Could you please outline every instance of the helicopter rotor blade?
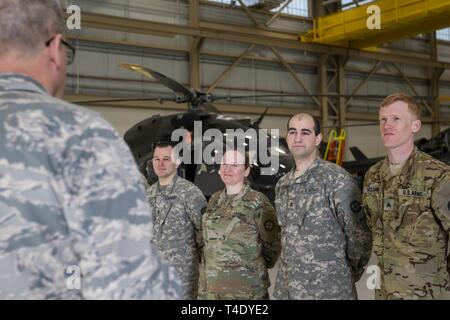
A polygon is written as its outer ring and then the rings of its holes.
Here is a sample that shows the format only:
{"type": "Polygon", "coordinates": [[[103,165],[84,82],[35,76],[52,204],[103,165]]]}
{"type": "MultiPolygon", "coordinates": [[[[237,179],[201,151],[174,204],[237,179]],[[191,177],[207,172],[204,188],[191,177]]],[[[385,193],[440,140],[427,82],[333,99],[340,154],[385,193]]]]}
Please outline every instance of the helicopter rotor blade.
{"type": "Polygon", "coordinates": [[[172,79],[171,79],[164,75],[158,72],[141,65],[135,64],[120,64],[120,67],[122,67],[141,74],[145,76],[158,81],[163,85],[170,89],[176,93],[180,93],[186,98],[185,101],[179,101],[182,102],[190,102],[193,97],[192,92],[181,84],[172,79]]]}
{"type": "Polygon", "coordinates": [[[81,100],[77,100],[71,101],[69,102],[76,104],[92,104],[101,103],[116,102],[137,101],[160,101],[158,102],[162,103],[165,101],[176,101],[175,97],[141,97],[139,98],[121,98],[101,99],[81,100]]]}
{"type": "MultiPolygon", "coordinates": [[[[216,96],[217,95],[212,96],[213,101],[223,100],[227,100],[229,102],[236,99],[265,98],[288,97],[319,97],[338,98],[340,97],[358,99],[367,99],[382,100],[387,96],[383,95],[370,94],[364,95],[351,95],[343,94],[345,95],[330,93],[332,94],[306,94],[284,93],[278,94],[266,94],[244,95],[238,95],[216,96]]],[[[411,96],[418,100],[436,101],[437,97],[429,96],[411,96]]]]}
{"type": "Polygon", "coordinates": [[[220,113],[220,111],[213,105],[209,103],[203,103],[202,106],[206,112],[220,113]]]}
{"type": "Polygon", "coordinates": [[[329,129],[340,128],[353,127],[357,127],[374,126],[378,126],[379,124],[379,122],[369,122],[367,123],[354,124],[342,125],[334,125],[322,127],[320,128],[325,129],[329,129]]]}
{"type": "MultiPolygon", "coordinates": [[[[325,129],[341,128],[352,127],[356,127],[375,126],[379,126],[379,122],[368,122],[366,123],[353,124],[343,125],[333,125],[322,127],[320,128],[325,129]]],[[[436,123],[443,124],[448,124],[449,122],[450,121],[441,120],[439,121],[428,121],[424,123],[427,124],[432,124],[436,123]]]]}

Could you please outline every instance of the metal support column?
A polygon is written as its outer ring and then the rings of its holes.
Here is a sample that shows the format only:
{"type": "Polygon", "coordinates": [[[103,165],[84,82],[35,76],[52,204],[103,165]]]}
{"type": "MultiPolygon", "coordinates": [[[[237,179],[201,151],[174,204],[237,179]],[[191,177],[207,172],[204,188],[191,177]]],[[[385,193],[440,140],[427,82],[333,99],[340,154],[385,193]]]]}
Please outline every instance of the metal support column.
{"type": "Polygon", "coordinates": [[[339,112],[338,117],[339,121],[339,125],[342,126],[346,124],[346,120],[347,106],[346,100],[344,96],[346,94],[345,85],[345,66],[348,60],[347,58],[340,56],[338,58],[338,80],[337,87],[339,95],[339,103],[338,101],[339,108],[339,112]]]}
{"type": "MultiPolygon", "coordinates": [[[[204,39],[203,37],[195,36],[191,38],[192,40],[189,57],[189,63],[190,85],[191,88],[201,89],[200,68],[200,52],[204,39]]],[[[189,0],[189,24],[193,27],[198,28],[200,24],[199,13],[199,0],[189,0]]]]}
{"type": "MultiPolygon", "coordinates": [[[[329,57],[330,56],[326,55],[320,55],[319,62],[319,74],[320,90],[320,94],[324,95],[328,93],[328,87],[327,82],[328,84],[327,73],[327,67],[326,63],[329,57]]],[[[322,126],[327,128],[329,125],[328,98],[325,96],[321,96],[321,104],[322,126]]],[[[329,129],[324,129],[323,132],[324,137],[328,137],[329,129]]]]}
{"type": "MultiPolygon", "coordinates": [[[[440,94],[439,89],[439,80],[445,69],[437,68],[430,68],[430,88],[429,92],[431,96],[436,97],[431,106],[433,112],[432,135],[433,136],[437,135],[440,131],[440,119],[441,121],[440,112],[440,102],[438,98],[439,94],[440,94]]],[[[432,32],[430,35],[430,48],[431,58],[436,62],[438,57],[437,45],[436,32],[432,32]]]]}
{"type": "Polygon", "coordinates": [[[439,79],[443,72],[443,70],[435,69],[434,70],[432,77],[430,81],[430,95],[437,98],[433,101],[432,107],[433,111],[432,136],[433,136],[437,135],[440,131],[440,103],[438,98],[439,94],[439,79]]]}

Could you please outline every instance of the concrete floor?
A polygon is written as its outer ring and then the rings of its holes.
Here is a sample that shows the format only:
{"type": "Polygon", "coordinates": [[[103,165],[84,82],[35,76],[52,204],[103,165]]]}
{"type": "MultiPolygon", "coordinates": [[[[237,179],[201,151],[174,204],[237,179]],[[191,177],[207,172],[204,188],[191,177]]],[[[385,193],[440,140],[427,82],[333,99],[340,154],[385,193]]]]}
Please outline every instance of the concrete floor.
{"type": "MultiPolygon", "coordinates": [[[[356,284],[358,296],[359,300],[374,300],[374,290],[369,290],[366,284],[367,280],[370,275],[365,272],[361,278],[356,284]]],[[[269,270],[269,275],[271,283],[271,287],[269,289],[269,294],[271,299],[273,299],[273,291],[276,278],[276,274],[279,266],[279,262],[273,268],[269,270]]],[[[377,264],[376,256],[373,253],[369,261],[368,266],[377,264]]]]}

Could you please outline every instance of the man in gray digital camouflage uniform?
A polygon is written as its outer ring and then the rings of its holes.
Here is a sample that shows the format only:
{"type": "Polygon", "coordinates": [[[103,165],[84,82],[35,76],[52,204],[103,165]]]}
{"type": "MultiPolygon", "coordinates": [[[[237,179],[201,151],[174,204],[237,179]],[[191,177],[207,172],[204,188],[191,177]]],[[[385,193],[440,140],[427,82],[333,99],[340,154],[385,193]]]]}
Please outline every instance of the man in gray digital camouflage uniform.
{"type": "Polygon", "coordinates": [[[201,224],[202,214],[207,205],[205,197],[199,188],[190,182],[176,175],[180,160],[175,158],[172,145],[168,143],[160,143],[155,146],[152,162],[153,169],[158,177],[158,182],[154,183],[148,190],[153,217],[153,235],[152,242],[161,253],[177,270],[182,283],[182,299],[196,299],[198,291],[199,265],[201,256],[202,236],[201,224]]]}
{"type": "Polygon", "coordinates": [[[1,0],[0,6],[0,299],[179,299],[180,289],[175,270],[163,263],[157,251],[151,247],[151,214],[135,162],[127,146],[110,125],[97,114],[55,98],[63,96],[67,60],[66,52],[71,47],[63,38],[63,10],[57,0],[1,0]]]}
{"type": "Polygon", "coordinates": [[[376,299],[450,299],[450,250],[449,246],[450,224],[450,167],[417,149],[414,144],[414,136],[421,129],[420,107],[413,98],[403,93],[394,93],[384,99],[379,110],[380,130],[382,140],[388,154],[386,158],[370,168],[365,177],[363,201],[366,211],[369,225],[373,234],[373,249],[378,258],[378,265],[380,269],[380,282],[376,294],[376,299]]]}
{"type": "Polygon", "coordinates": [[[317,154],[316,148],[321,143],[320,123],[308,114],[301,113],[293,116],[288,123],[286,141],[295,161],[295,168],[280,179],[276,186],[276,197],[275,202],[281,229],[282,248],[281,259],[273,296],[278,299],[357,299],[355,284],[362,274],[371,253],[371,236],[365,220],[365,216],[361,208],[361,192],[350,174],[340,167],[330,162],[322,160],[317,154]]]}

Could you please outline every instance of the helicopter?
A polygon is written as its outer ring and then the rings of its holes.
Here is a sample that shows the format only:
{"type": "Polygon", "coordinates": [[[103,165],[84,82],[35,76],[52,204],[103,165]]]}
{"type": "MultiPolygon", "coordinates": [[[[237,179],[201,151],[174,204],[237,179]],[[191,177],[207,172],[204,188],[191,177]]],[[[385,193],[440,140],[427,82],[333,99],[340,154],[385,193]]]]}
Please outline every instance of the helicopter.
{"type": "MultiPolygon", "coordinates": [[[[150,76],[174,91],[175,96],[170,99],[179,103],[188,103],[187,111],[177,114],[164,116],[156,115],[141,121],[125,132],[124,137],[130,148],[140,169],[150,184],[157,181],[151,162],[154,144],[158,142],[170,142],[174,145],[187,139],[189,146],[187,153],[199,153],[201,156],[211,143],[208,139],[204,139],[208,131],[214,129],[220,132],[219,141],[214,140],[219,147],[211,151],[222,154],[227,147],[239,147],[250,154],[252,167],[248,180],[253,189],[263,192],[273,201],[275,196],[274,187],[279,178],[288,172],[293,167],[293,160],[289,153],[285,139],[259,128],[268,108],[255,120],[226,116],[220,113],[211,103],[217,97],[194,90],[189,90],[177,82],[151,69],[142,66],[126,64],[122,67],[150,76]],[[174,141],[173,134],[178,129],[185,129],[184,134],[174,141]],[[261,153],[276,160],[276,164],[261,160],[261,153]]],[[[179,175],[189,180],[198,186],[207,198],[224,187],[219,175],[220,155],[213,164],[204,160],[200,162],[183,161],[179,169],[179,175]]]]}
{"type": "MultiPolygon", "coordinates": [[[[210,152],[210,156],[214,157],[214,153],[223,154],[227,146],[238,147],[251,154],[251,169],[248,181],[252,188],[264,193],[273,203],[275,196],[275,186],[279,179],[293,168],[295,162],[289,152],[286,140],[277,134],[272,134],[259,127],[268,110],[268,107],[257,119],[237,118],[221,114],[213,104],[213,101],[238,99],[252,97],[272,97],[281,95],[235,96],[217,96],[197,90],[188,88],[174,80],[156,71],[144,66],[136,64],[123,64],[119,66],[138,73],[158,82],[173,91],[174,95],[137,98],[109,99],[82,101],[76,102],[82,104],[139,100],[173,101],[177,103],[186,103],[188,107],[186,111],[176,114],[163,116],[155,115],[139,122],[125,132],[124,139],[129,146],[141,172],[151,185],[158,180],[152,166],[152,162],[154,146],[159,142],[168,142],[175,146],[183,145],[183,160],[186,156],[190,161],[183,161],[178,170],[178,174],[197,185],[207,198],[224,187],[219,175],[220,157],[215,162],[207,161],[201,157],[208,148],[210,152]],[[214,129],[221,134],[214,138],[215,148],[210,148],[213,139],[205,139],[205,134],[214,129]],[[184,129],[175,139],[173,133],[184,129]],[[200,153],[200,161],[191,161],[200,153]],[[277,160],[274,162],[267,162],[267,157],[277,160]]],[[[450,151],[449,144],[450,129],[429,140],[423,139],[416,143],[420,149],[449,163],[450,159],[450,151]]],[[[343,167],[353,174],[361,185],[365,172],[374,164],[384,158],[368,158],[356,147],[349,148],[356,160],[343,163],[343,167]]],[[[381,99],[385,97],[378,95],[370,95],[365,98],[381,99]]],[[[323,154],[326,145],[323,141],[318,151],[323,154]]],[[[304,94],[291,94],[290,96],[308,96],[304,94]]],[[[335,96],[331,94],[314,96],[335,96]]]]}

